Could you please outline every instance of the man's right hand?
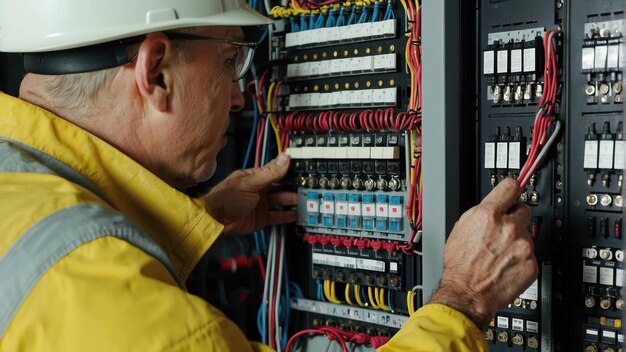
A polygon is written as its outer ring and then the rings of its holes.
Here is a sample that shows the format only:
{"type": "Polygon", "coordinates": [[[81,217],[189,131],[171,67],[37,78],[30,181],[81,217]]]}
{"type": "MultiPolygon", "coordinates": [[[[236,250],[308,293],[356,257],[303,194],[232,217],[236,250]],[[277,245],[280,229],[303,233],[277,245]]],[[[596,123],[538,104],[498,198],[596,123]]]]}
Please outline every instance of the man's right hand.
{"type": "Polygon", "coordinates": [[[521,190],[514,179],[506,179],[501,182],[485,197],[481,203],[464,213],[454,227],[448,239],[444,252],[444,268],[439,289],[434,293],[429,302],[447,305],[463,313],[476,323],[479,328],[484,330],[498,309],[510,303],[532,284],[538,274],[538,267],[534,253],[534,245],[527,228],[531,218],[531,211],[527,205],[517,203],[521,190]]]}

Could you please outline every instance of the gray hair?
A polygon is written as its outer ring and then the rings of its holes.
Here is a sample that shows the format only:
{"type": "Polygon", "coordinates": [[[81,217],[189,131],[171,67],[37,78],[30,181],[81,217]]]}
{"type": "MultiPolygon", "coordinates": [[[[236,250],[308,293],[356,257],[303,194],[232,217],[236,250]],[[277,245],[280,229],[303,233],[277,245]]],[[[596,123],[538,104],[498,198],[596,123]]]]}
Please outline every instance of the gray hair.
{"type": "MultiPolygon", "coordinates": [[[[81,109],[99,107],[98,102],[103,92],[111,81],[121,68],[115,66],[114,68],[82,73],[62,75],[47,76],[44,80],[43,92],[53,105],[57,109],[69,111],[81,111],[81,109]]],[[[185,40],[180,42],[173,42],[173,46],[177,50],[179,62],[184,65],[188,60],[190,46],[186,44],[185,40]]],[[[135,44],[130,46],[126,49],[130,57],[135,56],[139,48],[140,44],[135,44]]],[[[184,28],[171,31],[174,32],[195,34],[198,28],[184,28]]]]}

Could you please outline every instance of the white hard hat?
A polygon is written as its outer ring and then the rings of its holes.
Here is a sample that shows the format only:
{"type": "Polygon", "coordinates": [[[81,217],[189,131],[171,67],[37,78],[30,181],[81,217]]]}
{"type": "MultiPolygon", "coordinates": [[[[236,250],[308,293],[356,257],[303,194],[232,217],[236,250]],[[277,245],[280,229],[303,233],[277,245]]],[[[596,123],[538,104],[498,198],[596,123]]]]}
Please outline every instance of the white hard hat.
{"type": "Polygon", "coordinates": [[[88,46],[159,31],[198,26],[243,26],[269,24],[271,20],[263,16],[247,5],[244,0],[68,0],[0,0],[0,52],[14,52],[29,53],[57,51],[88,46]]]}

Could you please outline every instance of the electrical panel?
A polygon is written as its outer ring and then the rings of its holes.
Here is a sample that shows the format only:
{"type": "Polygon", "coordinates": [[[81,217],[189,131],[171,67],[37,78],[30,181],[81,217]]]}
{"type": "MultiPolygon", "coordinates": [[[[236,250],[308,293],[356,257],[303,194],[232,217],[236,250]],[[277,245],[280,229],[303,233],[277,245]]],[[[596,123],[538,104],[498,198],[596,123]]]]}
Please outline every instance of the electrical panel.
{"type": "MultiPolygon", "coordinates": [[[[421,235],[421,57],[419,1],[334,2],[326,4],[308,1],[291,1],[271,9],[270,13],[277,22],[271,34],[270,67],[259,73],[263,87],[273,98],[260,103],[270,124],[276,127],[278,151],[285,150],[292,158],[292,179],[297,191],[297,230],[287,238],[290,250],[297,249],[298,253],[289,252],[291,267],[297,267],[297,273],[289,272],[290,279],[302,290],[290,301],[295,330],[316,329],[320,334],[329,329],[339,329],[349,334],[350,340],[360,338],[359,348],[366,349],[378,346],[399,330],[411,312],[422,306],[420,244],[421,235]]],[[[307,349],[316,350],[315,340],[303,337],[297,342],[307,349]]],[[[280,349],[285,342],[273,339],[269,330],[267,343],[280,349]]]]}
{"type": "Polygon", "coordinates": [[[569,95],[569,119],[568,142],[569,162],[567,178],[567,242],[568,254],[566,261],[570,285],[564,286],[565,305],[570,307],[571,320],[577,332],[572,345],[578,350],[591,352],[624,350],[624,337],[621,325],[624,307],[623,234],[624,203],[623,198],[623,175],[626,164],[625,144],[623,135],[624,111],[622,97],[624,58],[624,3],[620,1],[588,2],[584,1],[574,1],[571,6],[569,31],[569,71],[567,76],[569,95]]]}
{"type": "Polygon", "coordinates": [[[504,177],[515,177],[526,188],[519,200],[532,208],[531,232],[540,269],[538,280],[507,307],[499,311],[485,334],[492,351],[526,350],[549,351],[623,351],[622,315],[623,309],[623,194],[622,186],[626,155],[623,150],[623,107],[622,103],[624,3],[620,1],[517,1],[499,2],[483,0],[480,7],[479,44],[479,66],[478,115],[480,170],[479,175],[480,197],[484,196],[504,177]],[[525,174],[524,164],[530,164],[538,156],[543,156],[531,174],[525,174]],[[549,83],[556,88],[553,100],[546,96],[549,83]],[[546,75],[556,78],[555,82],[546,83],[546,75]],[[545,126],[540,119],[545,116],[545,126]]]}

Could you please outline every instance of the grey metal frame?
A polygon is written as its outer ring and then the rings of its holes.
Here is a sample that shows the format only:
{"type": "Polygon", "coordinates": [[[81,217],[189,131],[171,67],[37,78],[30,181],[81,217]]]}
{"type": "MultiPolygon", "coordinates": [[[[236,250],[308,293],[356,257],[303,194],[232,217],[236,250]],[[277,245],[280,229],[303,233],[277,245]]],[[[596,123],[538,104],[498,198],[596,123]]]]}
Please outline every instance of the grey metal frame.
{"type": "Polygon", "coordinates": [[[447,236],[460,214],[460,187],[459,182],[460,148],[459,144],[460,130],[460,106],[453,98],[460,96],[458,79],[460,75],[461,59],[459,54],[460,34],[460,5],[457,0],[426,1],[422,7],[422,40],[423,50],[422,65],[427,68],[422,74],[423,88],[423,110],[422,134],[423,154],[422,158],[423,172],[423,239],[422,237],[424,304],[437,287],[443,268],[443,250],[447,236]]]}

